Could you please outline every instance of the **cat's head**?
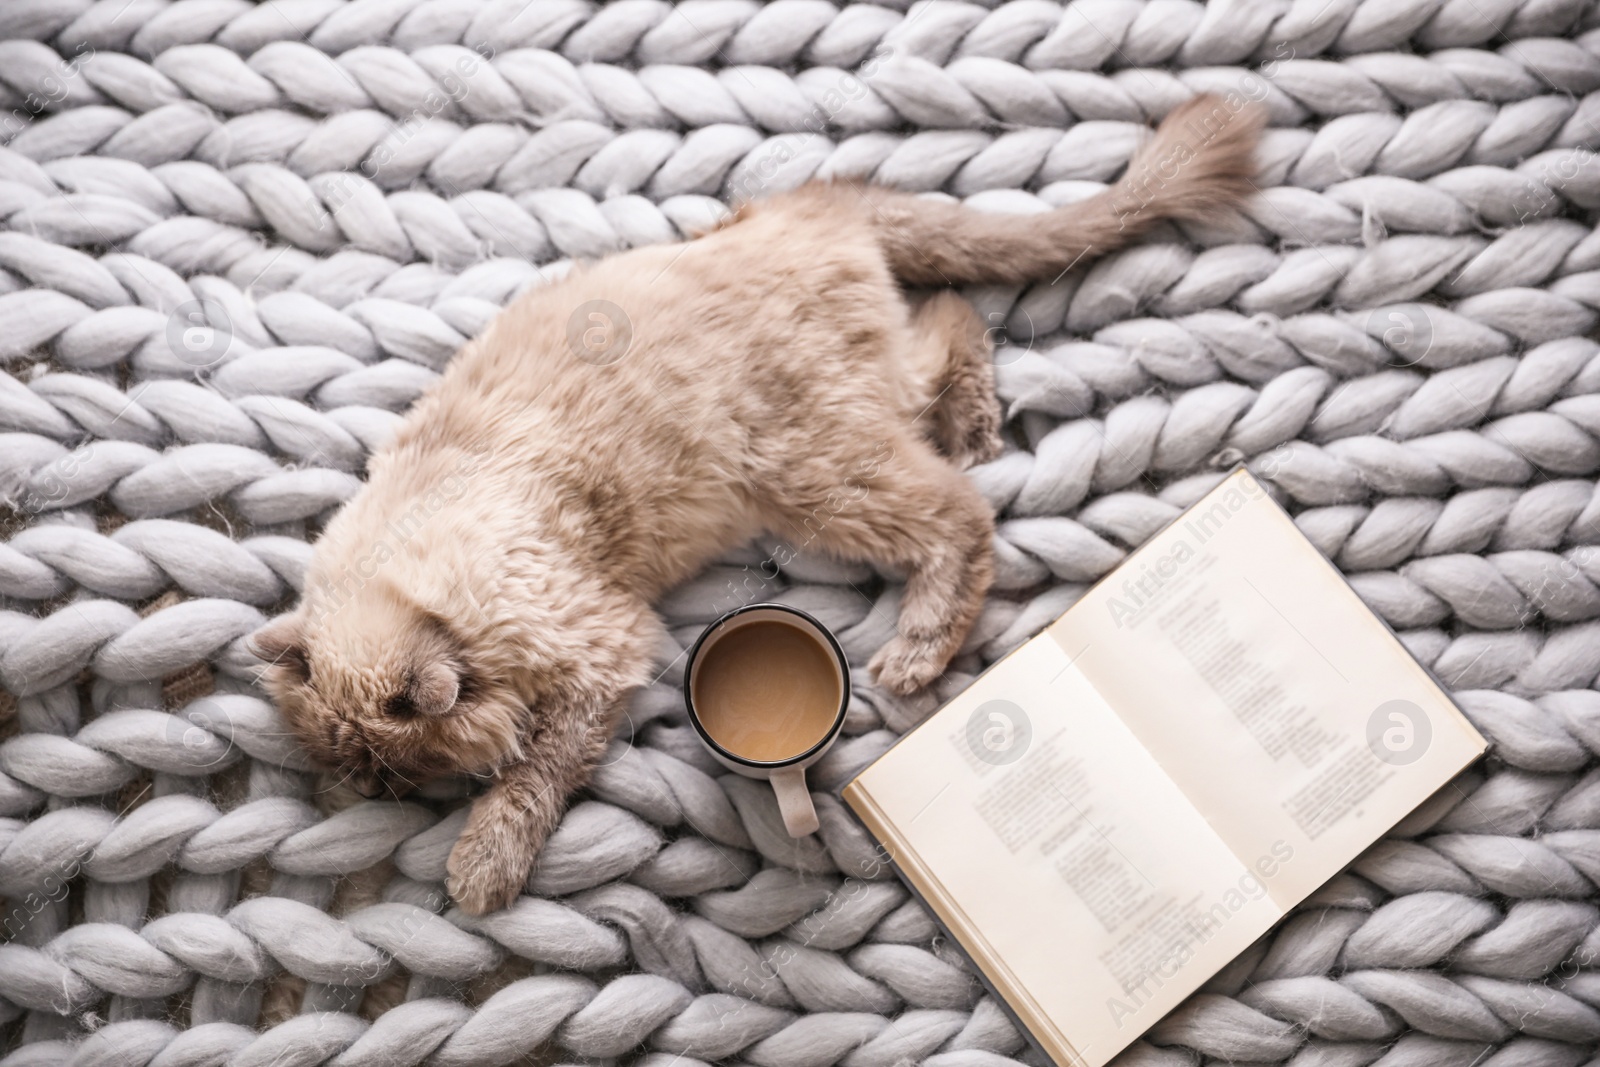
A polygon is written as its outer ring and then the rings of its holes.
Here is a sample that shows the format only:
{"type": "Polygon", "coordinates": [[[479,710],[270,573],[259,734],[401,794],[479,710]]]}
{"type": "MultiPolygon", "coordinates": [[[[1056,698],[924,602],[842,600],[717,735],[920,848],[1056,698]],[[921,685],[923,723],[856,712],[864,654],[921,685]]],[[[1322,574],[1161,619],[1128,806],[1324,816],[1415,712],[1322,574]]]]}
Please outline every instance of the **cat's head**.
{"type": "Polygon", "coordinates": [[[526,706],[509,684],[469,647],[471,638],[404,597],[369,587],[349,602],[330,607],[325,598],[310,597],[294,612],[278,617],[251,637],[254,652],[268,664],[261,680],[313,760],[345,779],[364,796],[400,795],[439,776],[487,771],[516,755],[526,706]]]}

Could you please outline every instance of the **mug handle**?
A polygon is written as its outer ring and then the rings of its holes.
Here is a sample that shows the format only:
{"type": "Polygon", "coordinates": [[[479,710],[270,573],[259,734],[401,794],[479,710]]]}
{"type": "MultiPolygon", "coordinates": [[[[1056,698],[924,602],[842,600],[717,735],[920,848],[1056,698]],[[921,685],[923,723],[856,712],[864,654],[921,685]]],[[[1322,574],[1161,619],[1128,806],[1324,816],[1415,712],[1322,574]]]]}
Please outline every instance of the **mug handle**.
{"type": "Polygon", "coordinates": [[[791,837],[803,837],[818,831],[819,823],[805,778],[804,768],[787,768],[772,773],[770,778],[786,828],[791,837]]]}

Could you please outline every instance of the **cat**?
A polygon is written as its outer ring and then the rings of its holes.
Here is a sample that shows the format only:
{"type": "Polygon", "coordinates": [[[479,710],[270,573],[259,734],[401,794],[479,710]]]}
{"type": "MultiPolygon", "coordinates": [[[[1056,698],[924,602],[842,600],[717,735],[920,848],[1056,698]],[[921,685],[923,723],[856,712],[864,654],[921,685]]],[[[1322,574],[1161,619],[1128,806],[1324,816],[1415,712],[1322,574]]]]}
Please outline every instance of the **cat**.
{"type": "Polygon", "coordinates": [[[881,687],[906,695],[938,678],[974,622],[992,577],[993,512],[960,469],[999,454],[1001,422],[985,323],[949,289],[913,302],[900,288],[1048,280],[1087,256],[1121,247],[1163,219],[1205,220],[1249,194],[1261,112],[1248,102],[1204,94],[1174,108],[1116,184],[1088,199],[1036,215],[996,215],[884,188],[820,181],[740,207],[725,224],[687,244],[646,247],[614,255],[522,296],[461,350],[371,462],[366,486],[330,520],[315,547],[299,606],[253,636],[265,684],[308,751],[370,796],[401,792],[438,775],[491,774],[448,860],[447,891],[469,914],[508,906],[524,887],[539,850],[608,743],[615,714],[648,675],[664,634],[651,603],[721,554],[761,533],[802,537],[824,554],[902,569],[907,575],[897,632],[868,665],[881,687]]]}

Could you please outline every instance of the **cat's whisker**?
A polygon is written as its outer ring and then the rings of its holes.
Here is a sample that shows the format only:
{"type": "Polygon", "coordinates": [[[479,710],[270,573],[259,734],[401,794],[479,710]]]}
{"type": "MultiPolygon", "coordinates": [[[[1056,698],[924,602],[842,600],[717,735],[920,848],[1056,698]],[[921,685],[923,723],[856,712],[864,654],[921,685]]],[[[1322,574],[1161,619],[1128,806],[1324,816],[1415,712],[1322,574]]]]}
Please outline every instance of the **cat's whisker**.
{"type": "Polygon", "coordinates": [[[355,769],[353,766],[344,776],[336,782],[322,789],[313,791],[313,795],[323,795],[334,791],[346,784],[355,775],[355,769]]]}

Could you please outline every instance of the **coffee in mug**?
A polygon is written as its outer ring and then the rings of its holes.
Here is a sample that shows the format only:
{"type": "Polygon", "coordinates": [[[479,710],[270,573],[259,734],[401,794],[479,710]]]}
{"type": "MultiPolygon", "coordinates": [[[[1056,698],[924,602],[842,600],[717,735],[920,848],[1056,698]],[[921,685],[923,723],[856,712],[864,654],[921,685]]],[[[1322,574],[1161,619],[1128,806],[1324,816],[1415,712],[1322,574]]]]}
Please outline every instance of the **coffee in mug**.
{"type": "Polygon", "coordinates": [[[702,654],[695,689],[695,703],[705,729],[723,749],[754,762],[781,762],[808,751],[826,736],[837,716],[842,682],[829,649],[809,631],[784,621],[760,619],[730,632],[702,654]]]}
{"type": "Polygon", "coordinates": [[[849,699],[849,667],[834,637],[810,615],[784,605],[760,604],[734,610],[713,623],[694,645],[685,677],[685,694],[692,724],[718,760],[740,774],[772,780],[789,833],[799,837],[814,831],[818,824],[804,777],[804,768],[819,759],[839,733],[849,699]]]}

